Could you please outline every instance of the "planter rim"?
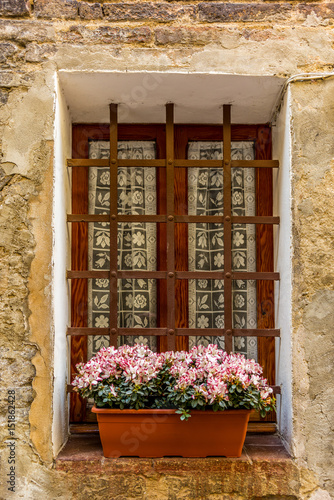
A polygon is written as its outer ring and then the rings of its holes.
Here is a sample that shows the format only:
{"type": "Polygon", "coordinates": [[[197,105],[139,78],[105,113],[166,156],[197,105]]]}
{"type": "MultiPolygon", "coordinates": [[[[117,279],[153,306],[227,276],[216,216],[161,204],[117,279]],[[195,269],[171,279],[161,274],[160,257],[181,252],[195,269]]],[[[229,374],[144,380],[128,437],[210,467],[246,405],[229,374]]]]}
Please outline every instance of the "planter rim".
{"type": "MultiPolygon", "coordinates": [[[[92,412],[97,413],[122,414],[138,414],[136,415],[145,414],[154,414],[158,413],[163,414],[175,414],[176,409],[138,409],[140,410],[132,409],[124,409],[102,408],[98,408],[94,405],[91,410],[92,412]]],[[[201,414],[206,415],[212,414],[216,415],[229,413],[230,414],[236,413],[241,414],[247,414],[253,411],[250,409],[232,409],[219,411],[207,410],[202,410],[190,409],[191,413],[201,414]]]]}

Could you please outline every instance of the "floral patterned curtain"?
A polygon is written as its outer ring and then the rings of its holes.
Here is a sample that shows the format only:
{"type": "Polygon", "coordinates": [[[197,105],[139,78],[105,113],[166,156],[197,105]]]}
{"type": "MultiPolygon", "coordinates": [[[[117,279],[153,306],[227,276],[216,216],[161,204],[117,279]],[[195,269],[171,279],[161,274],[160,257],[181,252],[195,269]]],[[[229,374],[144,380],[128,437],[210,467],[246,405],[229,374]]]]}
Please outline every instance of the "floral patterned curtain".
{"type": "MultiPolygon", "coordinates": [[[[224,328],[224,281],[211,279],[189,280],[189,328],[224,328]]],[[[200,223],[189,225],[189,270],[223,271],[224,267],[224,230],[222,224],[200,223]]],[[[190,215],[223,215],[223,169],[189,168],[188,173],[188,211],[190,215]]],[[[256,328],[256,282],[251,280],[235,280],[232,286],[232,315],[234,328],[256,328]]],[[[234,224],[232,231],[232,268],[236,271],[256,271],[255,225],[246,224],[234,224]]],[[[236,168],[232,170],[232,215],[255,215],[255,176],[254,169],[236,168]]],[[[223,159],[223,142],[213,142],[189,142],[188,147],[188,159],[223,159]]],[[[233,351],[243,353],[249,358],[257,359],[257,341],[255,337],[233,337],[233,351]]],[[[249,160],[254,159],[254,147],[252,142],[232,142],[232,159],[249,160]]],[[[189,347],[196,345],[218,344],[220,348],[224,349],[224,337],[206,336],[197,337],[189,337],[189,347]]]]}
{"type": "MultiPolygon", "coordinates": [[[[118,326],[123,327],[156,327],[157,296],[155,280],[140,279],[136,280],[124,279],[118,281],[118,326]]],[[[156,270],[156,225],[152,223],[118,223],[118,269],[156,270]]],[[[118,212],[122,214],[156,214],[156,177],[154,168],[120,168],[118,175],[118,212]]],[[[189,328],[224,328],[224,284],[222,280],[189,280],[189,328]]],[[[189,270],[224,270],[224,238],[223,224],[189,224],[189,270]]],[[[223,170],[190,168],[188,172],[188,206],[190,215],[223,215],[223,170]]],[[[236,280],[232,286],[233,328],[256,328],[256,282],[249,280],[236,280]]],[[[256,271],[255,225],[234,224],[232,235],[232,270],[256,271]]],[[[254,169],[232,169],[232,215],[255,215],[255,178],[254,169]]],[[[89,281],[89,326],[109,327],[109,279],[94,279],[89,281]]],[[[89,268],[93,270],[109,269],[110,232],[108,223],[89,224],[89,268]]],[[[89,212],[99,214],[108,214],[110,210],[109,169],[91,167],[89,175],[89,212]]],[[[118,144],[118,158],[140,159],[156,158],[155,141],[124,141],[118,144]]],[[[188,148],[188,159],[223,159],[222,142],[190,142],[188,148]]],[[[255,337],[234,337],[234,351],[242,353],[251,358],[257,359],[257,341],[255,337]]],[[[232,147],[232,159],[254,159],[254,147],[252,142],[233,142],[232,147]]],[[[109,141],[91,141],[89,149],[89,158],[109,158],[109,141]]],[[[119,338],[119,344],[146,343],[151,349],[156,350],[156,337],[146,336],[141,333],[138,337],[130,336],[119,338]]],[[[88,358],[92,357],[101,347],[109,345],[109,335],[88,337],[88,358]]],[[[224,337],[204,336],[189,338],[190,346],[213,343],[224,349],[224,337]]]]}
{"type": "MultiPolygon", "coordinates": [[[[123,279],[118,281],[118,327],[156,327],[156,280],[140,279],[123,279]]],[[[118,223],[118,270],[156,270],[156,225],[152,223],[118,223]]],[[[118,168],[118,214],[156,214],[156,181],[155,168],[118,168]]],[[[92,279],[89,284],[89,294],[88,307],[89,327],[109,327],[109,279],[92,279]]],[[[91,167],[89,175],[89,212],[97,214],[110,214],[110,179],[109,168],[91,167]]],[[[110,231],[109,223],[95,223],[89,225],[89,267],[93,270],[109,270],[110,231]]],[[[123,141],[118,143],[118,157],[122,159],[154,159],[156,155],[156,146],[154,141],[123,141]]],[[[109,141],[91,141],[89,145],[89,158],[109,158],[109,141]]],[[[138,337],[128,336],[119,338],[119,345],[124,344],[144,343],[154,350],[156,349],[156,337],[139,335],[138,337]]],[[[88,337],[88,358],[92,357],[101,347],[109,345],[109,336],[100,336],[88,337]]]]}

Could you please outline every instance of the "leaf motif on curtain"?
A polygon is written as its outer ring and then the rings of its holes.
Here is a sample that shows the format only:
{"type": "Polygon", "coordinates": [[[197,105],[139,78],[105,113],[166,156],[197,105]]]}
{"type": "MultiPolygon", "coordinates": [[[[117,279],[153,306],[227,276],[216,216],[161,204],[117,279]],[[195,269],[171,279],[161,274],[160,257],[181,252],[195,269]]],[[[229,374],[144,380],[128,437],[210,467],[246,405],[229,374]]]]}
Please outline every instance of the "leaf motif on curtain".
{"type": "MultiPolygon", "coordinates": [[[[224,280],[189,280],[189,328],[224,328],[224,280]]],[[[205,223],[189,224],[189,271],[204,270],[212,271],[224,269],[224,230],[222,224],[205,223]]],[[[188,211],[190,215],[223,215],[223,169],[189,168],[188,173],[188,211]]],[[[233,328],[256,328],[256,281],[235,280],[232,286],[232,314],[233,328]]],[[[256,271],[255,225],[234,224],[232,232],[232,269],[238,271],[256,271]]],[[[232,172],[232,215],[255,215],[255,174],[252,168],[234,168],[232,172]]],[[[188,143],[188,159],[223,159],[223,143],[218,141],[206,142],[197,141],[188,143]]],[[[249,358],[257,359],[257,338],[245,337],[233,337],[233,351],[243,353],[249,358]]],[[[254,160],[254,142],[232,142],[231,154],[233,160],[254,160]]],[[[217,344],[220,348],[224,349],[224,337],[204,336],[198,337],[189,337],[189,347],[200,345],[217,344]]]]}

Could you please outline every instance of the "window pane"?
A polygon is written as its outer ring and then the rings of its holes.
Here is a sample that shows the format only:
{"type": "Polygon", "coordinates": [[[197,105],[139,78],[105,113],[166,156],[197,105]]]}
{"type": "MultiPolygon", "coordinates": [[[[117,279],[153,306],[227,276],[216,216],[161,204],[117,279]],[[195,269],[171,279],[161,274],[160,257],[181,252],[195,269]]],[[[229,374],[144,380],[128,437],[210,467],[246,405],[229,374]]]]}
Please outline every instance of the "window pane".
{"type": "MultiPolygon", "coordinates": [[[[157,298],[156,280],[149,279],[118,279],[118,326],[128,328],[136,327],[147,328],[156,326],[157,298]]],[[[117,236],[118,256],[118,270],[157,270],[157,225],[153,223],[119,223],[117,236]]],[[[119,167],[117,191],[119,214],[131,215],[156,214],[156,168],[119,167]]],[[[89,224],[88,254],[89,270],[110,270],[110,228],[108,223],[95,223],[89,224]]],[[[110,168],[89,167],[89,213],[98,214],[110,214],[110,168]]],[[[109,289],[103,294],[94,286],[98,280],[93,280],[88,299],[89,309],[88,313],[90,325],[95,327],[97,323],[109,328],[109,289]]],[[[118,159],[154,159],[156,155],[156,141],[119,141],[118,146],[118,159]]],[[[89,157],[96,159],[109,159],[109,141],[89,141],[89,157]]],[[[137,337],[119,337],[119,344],[132,344],[140,339],[152,348],[156,349],[156,338],[139,336],[137,337]]],[[[96,336],[89,340],[89,358],[103,345],[109,345],[109,337],[96,336]]]]}
{"type": "MultiPolygon", "coordinates": [[[[224,282],[220,280],[189,280],[189,328],[224,328],[224,282]]],[[[215,168],[188,168],[188,214],[193,215],[223,215],[223,169],[215,168]]],[[[189,270],[224,270],[224,228],[222,224],[198,224],[189,224],[189,270]]],[[[231,211],[234,216],[255,215],[255,170],[251,168],[233,168],[231,172],[231,196],[232,202],[231,211]]],[[[232,224],[232,269],[236,271],[256,271],[256,248],[255,225],[247,224],[232,224]]],[[[233,328],[256,328],[256,282],[238,280],[233,282],[232,298],[233,328]]],[[[223,143],[218,141],[194,141],[188,143],[188,159],[223,160],[223,143]]],[[[232,160],[254,160],[254,142],[242,142],[232,142],[231,149],[232,160]]],[[[235,337],[233,341],[234,350],[243,353],[252,358],[257,358],[257,338],[245,337],[235,337]]],[[[188,345],[215,343],[224,349],[224,337],[203,337],[190,337],[188,345]]]]}

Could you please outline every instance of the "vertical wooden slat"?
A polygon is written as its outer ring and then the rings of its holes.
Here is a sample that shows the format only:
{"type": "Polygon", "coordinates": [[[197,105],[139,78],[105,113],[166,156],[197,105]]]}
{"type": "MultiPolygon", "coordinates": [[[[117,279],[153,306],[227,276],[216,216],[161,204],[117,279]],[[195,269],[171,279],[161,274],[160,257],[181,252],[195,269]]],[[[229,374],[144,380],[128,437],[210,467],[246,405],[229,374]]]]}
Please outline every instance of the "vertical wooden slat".
{"type": "MultiPolygon", "coordinates": [[[[257,328],[275,328],[274,307],[274,283],[270,281],[259,280],[257,283],[257,328]]],[[[273,215],[273,188],[272,169],[261,168],[256,170],[256,215],[273,215]]],[[[256,228],[257,266],[257,271],[274,271],[273,233],[273,229],[272,225],[268,225],[258,224],[256,228]]],[[[265,377],[267,378],[270,385],[275,385],[275,338],[258,337],[258,361],[263,368],[265,377]]],[[[271,132],[269,127],[258,127],[257,139],[255,145],[255,159],[271,159],[271,132]]],[[[275,414],[271,411],[264,420],[275,421],[275,414]]]]}
{"type": "Polygon", "coordinates": [[[166,106],[166,176],[167,192],[166,196],[167,206],[167,327],[168,333],[167,342],[168,350],[175,350],[175,269],[174,218],[174,132],[174,105],[169,102],[166,106]]]}
{"type": "MultiPolygon", "coordinates": [[[[157,237],[157,270],[163,271],[167,271],[167,243],[166,224],[158,224],[157,237]]],[[[167,301],[167,280],[157,280],[158,321],[157,326],[162,327],[166,327],[167,323],[167,311],[166,307],[167,301]]],[[[166,187],[166,168],[156,168],[157,182],[157,214],[167,214],[166,187]]],[[[166,130],[164,126],[163,132],[158,134],[157,139],[157,152],[159,158],[166,158],[166,130]]],[[[158,352],[164,352],[168,350],[167,341],[167,336],[159,336],[157,344],[158,352]]]]}
{"type": "Polygon", "coordinates": [[[117,153],[118,149],[118,129],[117,108],[117,104],[110,104],[110,157],[109,161],[110,173],[110,318],[109,322],[110,326],[110,345],[116,347],[117,347],[117,314],[118,310],[117,285],[117,259],[118,255],[117,246],[117,232],[118,228],[117,219],[117,214],[118,210],[117,205],[117,185],[118,163],[117,153]]]}
{"type": "MultiPolygon", "coordinates": [[[[88,327],[88,322],[87,310],[88,304],[88,282],[84,279],[71,280],[71,327],[88,327]]],[[[74,223],[72,229],[71,270],[88,270],[88,223],[74,223]]],[[[72,169],[72,213],[81,214],[88,213],[88,168],[82,168],[78,167],[72,169]]],[[[87,361],[87,336],[76,336],[71,338],[71,373],[76,373],[76,364],[87,361]]],[[[71,393],[70,400],[70,422],[82,422],[86,417],[86,401],[75,393],[71,393]]],[[[73,133],[73,146],[72,156],[75,158],[88,158],[88,141],[84,131],[78,130],[73,133]]]]}
{"type": "Polygon", "coordinates": [[[232,351],[232,284],[231,271],[232,273],[231,242],[231,105],[223,105],[223,156],[224,166],[223,170],[224,174],[224,270],[225,274],[224,283],[224,312],[225,334],[225,349],[228,353],[232,351]]]}
{"type": "MultiPolygon", "coordinates": [[[[188,280],[176,280],[175,297],[176,301],[175,320],[176,328],[188,328],[189,324],[189,284],[188,280]]],[[[188,232],[189,226],[185,223],[175,223],[175,267],[176,271],[188,271],[188,263],[189,259],[188,252],[188,232]]],[[[184,215],[188,215],[188,169],[184,168],[176,168],[174,180],[175,204],[175,214],[184,215]]],[[[186,159],[188,139],[185,128],[179,128],[177,133],[174,132],[174,144],[175,158],[182,159],[186,159]]],[[[189,340],[188,336],[176,336],[176,350],[188,350],[189,344],[189,340]]]]}

